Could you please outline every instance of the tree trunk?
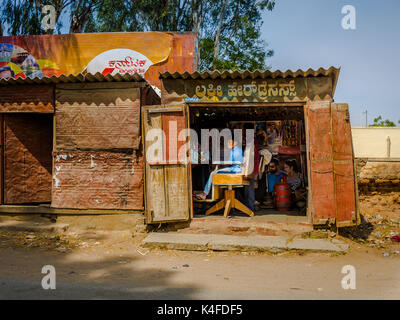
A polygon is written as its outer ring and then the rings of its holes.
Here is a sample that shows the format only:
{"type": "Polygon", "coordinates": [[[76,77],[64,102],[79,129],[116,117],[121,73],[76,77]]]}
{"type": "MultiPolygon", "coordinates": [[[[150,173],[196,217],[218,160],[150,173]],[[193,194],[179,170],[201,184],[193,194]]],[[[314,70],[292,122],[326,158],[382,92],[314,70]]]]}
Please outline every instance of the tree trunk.
{"type": "Polygon", "coordinates": [[[223,18],[226,8],[228,0],[223,0],[221,10],[217,28],[214,44],[214,53],[212,66],[215,67],[216,60],[217,60],[219,56],[220,42],[220,37],[222,25],[223,18]]]}
{"type": "Polygon", "coordinates": [[[197,49],[195,53],[196,63],[195,67],[195,71],[199,71],[200,61],[200,29],[202,21],[202,16],[203,4],[202,0],[193,0],[192,4],[193,20],[193,31],[196,33],[197,49]]]}

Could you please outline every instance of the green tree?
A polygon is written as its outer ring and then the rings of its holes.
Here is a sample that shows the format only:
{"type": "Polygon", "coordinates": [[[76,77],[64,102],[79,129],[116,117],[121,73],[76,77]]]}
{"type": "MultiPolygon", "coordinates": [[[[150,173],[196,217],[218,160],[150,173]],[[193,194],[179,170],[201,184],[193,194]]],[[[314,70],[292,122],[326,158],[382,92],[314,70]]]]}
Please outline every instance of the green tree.
{"type": "Polygon", "coordinates": [[[70,33],[83,32],[90,15],[103,4],[103,0],[3,0],[0,5],[0,16],[1,20],[4,24],[5,33],[9,35],[53,34],[62,27],[62,23],[61,18],[65,15],[68,19],[70,27],[70,33]],[[43,17],[42,8],[46,5],[50,5],[54,6],[56,15],[56,26],[54,30],[50,30],[44,31],[41,27],[41,21],[43,17]]]}
{"type": "MultiPolygon", "coordinates": [[[[382,119],[382,116],[377,116],[379,117],[375,118],[373,124],[369,125],[371,127],[396,127],[396,124],[393,122],[387,119],[385,120],[382,119]]],[[[400,121],[397,122],[400,124],[400,121]]]]}
{"type": "Polygon", "coordinates": [[[215,0],[211,1],[199,0],[157,0],[123,1],[116,3],[112,0],[106,0],[101,9],[94,13],[86,31],[94,32],[117,31],[193,31],[198,33],[199,40],[200,66],[201,70],[208,69],[253,70],[266,68],[266,58],[273,56],[273,50],[266,50],[267,44],[261,40],[262,13],[275,7],[275,1],[269,0],[215,0]],[[114,10],[109,10],[110,6],[114,10]]]}
{"type": "Polygon", "coordinates": [[[50,4],[55,7],[57,15],[57,28],[47,33],[59,32],[63,22],[69,21],[69,33],[88,32],[147,31],[192,31],[198,33],[199,45],[198,59],[201,70],[208,69],[253,70],[267,68],[266,59],[273,55],[273,51],[268,49],[266,44],[261,38],[262,13],[268,10],[274,10],[275,0],[117,0],[6,0],[0,7],[2,19],[5,23],[6,33],[11,35],[44,34],[40,27],[40,23],[42,16],[41,10],[44,5],[50,4]]]}

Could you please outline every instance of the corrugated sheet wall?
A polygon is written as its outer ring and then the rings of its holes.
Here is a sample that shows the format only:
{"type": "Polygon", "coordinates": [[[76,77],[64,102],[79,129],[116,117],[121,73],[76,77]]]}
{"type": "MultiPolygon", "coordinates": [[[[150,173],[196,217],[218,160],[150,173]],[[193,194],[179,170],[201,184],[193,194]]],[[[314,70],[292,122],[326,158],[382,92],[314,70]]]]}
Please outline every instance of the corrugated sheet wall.
{"type": "Polygon", "coordinates": [[[52,206],[58,208],[101,209],[143,209],[143,160],[139,149],[140,145],[140,88],[134,88],[127,85],[108,84],[88,84],[84,86],[68,85],[64,84],[56,87],[55,141],[53,160],[53,183],[52,206]]]}

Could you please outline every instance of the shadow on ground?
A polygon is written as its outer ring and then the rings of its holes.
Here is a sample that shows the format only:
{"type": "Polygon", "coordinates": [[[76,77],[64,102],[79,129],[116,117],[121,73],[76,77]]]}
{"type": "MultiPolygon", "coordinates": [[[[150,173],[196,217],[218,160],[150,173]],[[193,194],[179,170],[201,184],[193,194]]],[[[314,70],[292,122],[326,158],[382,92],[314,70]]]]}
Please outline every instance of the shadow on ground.
{"type": "MultiPolygon", "coordinates": [[[[171,280],[178,271],[190,272],[189,268],[176,267],[173,263],[166,265],[166,260],[155,266],[146,261],[146,253],[141,253],[138,245],[141,236],[134,234],[125,235],[121,233],[111,239],[107,238],[107,232],[102,233],[96,230],[88,230],[79,235],[79,240],[73,237],[69,238],[59,234],[42,234],[38,232],[0,231],[0,299],[146,299],[193,299],[197,290],[195,285],[189,284],[176,284],[171,280]],[[42,290],[41,281],[44,276],[41,272],[44,265],[52,265],[56,268],[57,290],[42,290]],[[84,247],[81,243],[90,243],[89,247],[84,247]]],[[[19,224],[21,220],[35,222],[38,218],[28,216],[20,217],[14,223],[19,224]]],[[[49,224],[54,223],[49,219],[45,219],[49,224]]]]}
{"type": "Polygon", "coordinates": [[[371,223],[366,221],[363,215],[360,215],[361,221],[359,225],[350,227],[345,227],[339,228],[339,235],[340,235],[349,239],[358,242],[362,241],[360,242],[366,241],[374,229],[374,225],[371,223]]]}

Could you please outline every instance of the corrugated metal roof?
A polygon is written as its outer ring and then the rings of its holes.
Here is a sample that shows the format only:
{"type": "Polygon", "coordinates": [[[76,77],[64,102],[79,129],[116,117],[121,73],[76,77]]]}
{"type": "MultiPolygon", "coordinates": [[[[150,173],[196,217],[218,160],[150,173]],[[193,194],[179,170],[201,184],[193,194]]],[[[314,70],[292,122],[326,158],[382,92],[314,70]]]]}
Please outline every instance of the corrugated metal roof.
{"type": "Polygon", "coordinates": [[[337,77],[340,71],[340,68],[336,68],[332,66],[328,69],[320,68],[317,70],[311,69],[311,68],[306,71],[301,70],[293,71],[289,70],[285,71],[278,70],[274,71],[267,70],[263,71],[255,70],[257,71],[231,71],[227,70],[223,71],[211,71],[207,70],[203,72],[195,72],[191,73],[187,72],[182,73],[176,72],[172,73],[168,72],[160,73],[160,78],[165,79],[241,79],[270,78],[307,77],[328,76],[332,76],[337,77]]]}
{"type": "Polygon", "coordinates": [[[76,75],[71,74],[67,75],[37,78],[21,78],[15,79],[11,78],[7,79],[0,79],[0,85],[7,85],[30,84],[48,84],[71,83],[79,83],[102,82],[144,82],[146,81],[143,77],[138,74],[128,74],[104,75],[99,72],[95,74],[82,74],[80,73],[76,75]]]}

